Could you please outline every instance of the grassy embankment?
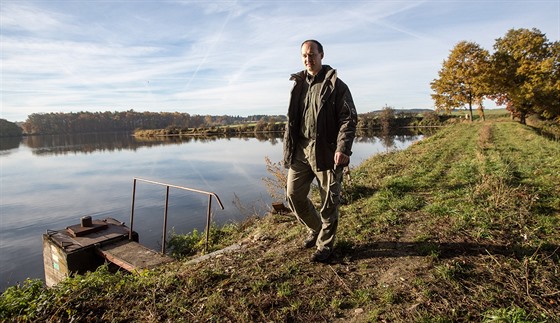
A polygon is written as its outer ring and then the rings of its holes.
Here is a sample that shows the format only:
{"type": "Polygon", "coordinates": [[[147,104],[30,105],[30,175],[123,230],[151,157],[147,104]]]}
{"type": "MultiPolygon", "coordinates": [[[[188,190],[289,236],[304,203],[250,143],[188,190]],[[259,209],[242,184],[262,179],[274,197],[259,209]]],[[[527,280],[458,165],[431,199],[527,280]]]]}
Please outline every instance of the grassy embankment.
{"type": "Polygon", "coordinates": [[[134,131],[134,136],[140,138],[178,136],[225,136],[252,135],[259,133],[282,132],[285,126],[285,122],[273,122],[271,123],[247,123],[234,125],[191,128],[170,127],[163,129],[138,129],[134,131]]]}
{"type": "Polygon", "coordinates": [[[0,318],[6,320],[41,320],[64,321],[76,320],[202,322],[273,322],[290,321],[313,322],[333,321],[348,322],[497,322],[559,322],[560,316],[560,143],[541,137],[531,128],[507,121],[489,121],[453,125],[401,152],[393,152],[374,156],[352,171],[352,179],[345,184],[347,204],[342,206],[339,234],[332,264],[315,264],[308,261],[311,251],[298,248],[304,235],[304,229],[291,216],[275,214],[252,219],[223,231],[230,234],[217,247],[243,240],[243,246],[239,251],[195,263],[180,261],[159,270],[138,275],[110,274],[101,269],[95,274],[70,279],[53,289],[43,289],[37,280],[9,290],[0,297],[0,318]]]}

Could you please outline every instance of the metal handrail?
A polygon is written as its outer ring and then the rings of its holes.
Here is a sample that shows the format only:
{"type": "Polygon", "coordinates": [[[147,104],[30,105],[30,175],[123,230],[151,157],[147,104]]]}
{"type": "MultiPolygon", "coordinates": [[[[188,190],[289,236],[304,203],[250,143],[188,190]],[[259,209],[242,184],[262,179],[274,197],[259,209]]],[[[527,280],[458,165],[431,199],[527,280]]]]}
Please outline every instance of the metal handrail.
{"type": "Polygon", "coordinates": [[[162,240],[162,249],[161,253],[165,255],[165,250],[167,230],[167,215],[168,209],[169,191],[171,187],[184,190],[203,194],[208,195],[208,199],[207,218],[205,231],[206,235],[205,252],[208,248],[209,236],[210,232],[211,210],[211,205],[212,197],[216,197],[215,198],[223,211],[224,207],[217,194],[210,192],[169,184],[154,181],[140,178],[134,178],[133,185],[132,201],[130,221],[130,225],[129,240],[132,240],[133,226],[135,205],[136,185],[138,180],[139,181],[159,185],[166,186],[165,208],[164,213],[163,235],[162,240]]]}

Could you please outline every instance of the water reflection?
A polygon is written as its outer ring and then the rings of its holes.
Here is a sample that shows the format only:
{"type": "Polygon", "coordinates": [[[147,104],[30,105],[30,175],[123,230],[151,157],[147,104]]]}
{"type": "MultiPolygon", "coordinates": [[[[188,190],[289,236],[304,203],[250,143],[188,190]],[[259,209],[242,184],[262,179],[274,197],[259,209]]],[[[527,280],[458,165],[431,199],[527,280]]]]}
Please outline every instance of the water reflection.
{"type": "Polygon", "coordinates": [[[21,139],[3,138],[1,149],[6,150],[18,148],[20,141],[24,145],[32,149],[32,153],[36,155],[62,155],[70,153],[84,153],[86,154],[98,151],[105,151],[110,152],[126,150],[135,151],[140,148],[167,145],[175,145],[194,142],[208,143],[226,139],[249,139],[254,138],[261,142],[269,142],[272,146],[281,142],[281,133],[268,133],[248,134],[230,137],[212,136],[188,136],[148,137],[135,137],[128,133],[120,133],[100,133],[69,135],[54,135],[28,136],[21,139]]]}
{"type": "Polygon", "coordinates": [[[392,131],[370,131],[361,129],[357,131],[357,135],[355,139],[355,143],[373,143],[371,144],[380,143],[384,148],[386,152],[394,149],[401,149],[408,144],[412,142],[431,135],[437,131],[433,128],[405,128],[392,131]]]}
{"type": "Polygon", "coordinates": [[[0,139],[0,154],[4,154],[6,150],[7,151],[13,149],[18,148],[23,138],[19,137],[3,137],[1,138],[0,139]]]}
{"type": "MultiPolygon", "coordinates": [[[[33,155],[62,155],[70,153],[82,153],[86,154],[98,151],[105,151],[110,152],[126,150],[135,151],[140,148],[167,145],[176,145],[193,142],[206,143],[215,142],[220,140],[243,139],[248,140],[252,138],[256,139],[260,142],[268,142],[272,145],[282,144],[282,133],[275,132],[265,133],[249,133],[230,137],[220,136],[188,136],[148,137],[135,137],[126,132],[99,133],[68,135],[55,135],[29,136],[21,138],[0,138],[0,151],[10,150],[19,147],[20,143],[32,149],[33,155]]],[[[355,141],[361,143],[374,143],[379,142],[388,150],[401,147],[395,142],[404,143],[408,142],[413,138],[429,135],[435,130],[414,128],[416,129],[398,129],[398,131],[384,132],[358,129],[355,141]]]]}

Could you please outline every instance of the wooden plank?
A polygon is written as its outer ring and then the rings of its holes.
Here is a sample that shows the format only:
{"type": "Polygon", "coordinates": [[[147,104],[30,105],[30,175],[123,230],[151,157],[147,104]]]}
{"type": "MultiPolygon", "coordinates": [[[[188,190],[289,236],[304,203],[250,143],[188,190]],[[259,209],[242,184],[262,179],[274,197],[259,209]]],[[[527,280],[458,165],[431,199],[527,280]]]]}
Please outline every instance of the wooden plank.
{"type": "Polygon", "coordinates": [[[125,240],[115,243],[97,247],[97,252],[106,259],[124,269],[130,272],[137,272],[143,269],[149,269],[173,261],[172,258],[145,247],[134,241],[125,240]]]}

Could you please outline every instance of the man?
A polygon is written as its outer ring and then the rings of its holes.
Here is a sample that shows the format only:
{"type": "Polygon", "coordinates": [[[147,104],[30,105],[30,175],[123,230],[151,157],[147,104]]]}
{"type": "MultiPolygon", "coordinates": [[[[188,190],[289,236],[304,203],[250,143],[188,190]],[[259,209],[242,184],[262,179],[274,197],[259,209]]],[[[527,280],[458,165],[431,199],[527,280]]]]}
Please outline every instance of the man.
{"type": "Polygon", "coordinates": [[[288,111],[288,120],[284,137],[284,164],[288,168],[287,189],[287,198],[290,209],[307,228],[309,232],[303,244],[306,248],[317,248],[310,260],[316,262],[327,262],[332,254],[338,222],[341,185],[343,167],[348,165],[357,122],[357,115],[351,94],[346,84],[337,78],[336,70],[327,65],[321,65],[324,54],[322,45],[317,40],[305,40],[301,46],[301,55],[305,70],[292,75],[291,80],[295,81],[291,94],[288,111]],[[313,179],[317,179],[321,200],[320,210],[316,209],[308,196],[313,179]]]}

